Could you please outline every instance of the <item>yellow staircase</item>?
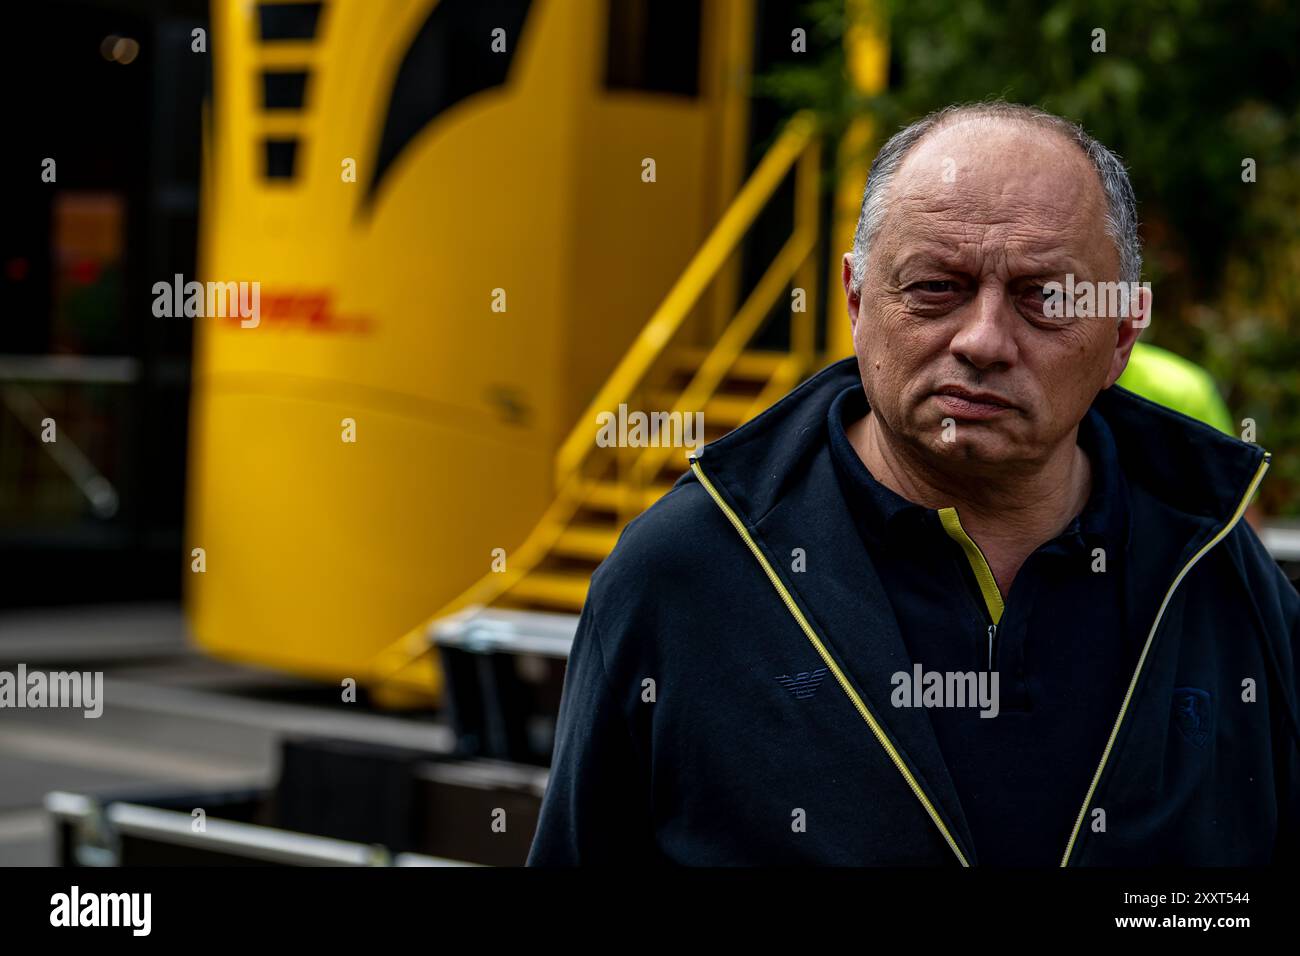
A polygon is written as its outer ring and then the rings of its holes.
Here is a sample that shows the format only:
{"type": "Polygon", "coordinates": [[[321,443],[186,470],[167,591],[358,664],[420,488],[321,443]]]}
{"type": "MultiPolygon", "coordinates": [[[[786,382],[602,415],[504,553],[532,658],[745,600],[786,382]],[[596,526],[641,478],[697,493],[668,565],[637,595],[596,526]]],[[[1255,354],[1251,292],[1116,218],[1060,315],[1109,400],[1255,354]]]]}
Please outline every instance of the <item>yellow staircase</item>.
{"type": "Polygon", "coordinates": [[[619,409],[684,416],[703,412],[703,445],[737,427],[780,398],[812,370],[815,358],[814,297],[819,208],[820,144],[812,116],[800,113],[791,119],[556,453],[554,500],[525,542],[505,557],[504,568],[491,572],[422,625],[412,630],[377,658],[378,681],[395,688],[403,684],[403,673],[430,653],[429,631],[434,622],[474,607],[576,613],[582,608],[592,570],[609,554],[625,524],[669,490],[688,464],[689,447],[605,447],[596,440],[603,414],[618,416],[619,409]],[[734,258],[745,235],[791,173],[794,178],[794,224],[787,240],[719,335],[711,335],[696,322],[703,297],[734,258]],[[757,351],[750,344],[782,299],[789,310],[789,351],[757,351]],[[803,291],[797,308],[794,290],[803,291]]]}
{"type": "MultiPolygon", "coordinates": [[[[591,572],[610,553],[625,523],[668,491],[687,466],[686,448],[651,447],[642,449],[600,448],[606,454],[593,454],[576,482],[564,484],[565,492],[529,541],[512,560],[521,566],[515,575],[508,559],[506,571],[484,580],[484,594],[465,603],[538,610],[577,612],[582,608],[591,572]]],[[[665,387],[648,392],[650,399],[642,405],[624,400],[629,409],[702,411],[704,426],[703,442],[712,441],[748,420],[798,383],[803,364],[791,353],[743,352],[703,402],[682,402],[682,394],[703,364],[698,350],[683,350],[672,355],[665,387]]],[[[594,417],[585,431],[589,442],[597,431],[594,417]]]]}

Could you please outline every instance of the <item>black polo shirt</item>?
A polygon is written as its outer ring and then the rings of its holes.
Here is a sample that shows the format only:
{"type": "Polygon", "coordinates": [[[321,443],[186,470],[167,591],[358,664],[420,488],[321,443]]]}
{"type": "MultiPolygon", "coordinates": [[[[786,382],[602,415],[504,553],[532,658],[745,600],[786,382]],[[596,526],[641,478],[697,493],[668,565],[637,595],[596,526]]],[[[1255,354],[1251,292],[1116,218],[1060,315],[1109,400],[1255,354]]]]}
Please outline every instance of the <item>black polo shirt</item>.
{"type": "Polygon", "coordinates": [[[980,864],[1037,866],[1057,863],[1097,767],[1136,662],[1140,641],[1124,629],[1127,612],[1123,565],[1130,541],[1128,493],[1109,427],[1094,409],[1080,422],[1078,440],[1092,463],[1092,490],[1085,507],[1059,536],[1039,546],[1022,565],[1004,602],[988,580],[981,590],[982,560],[974,542],[965,538],[956,509],[932,510],[906,500],[874,479],[850,443],[844,429],[869,411],[861,385],[844,390],[829,408],[830,445],[841,490],[884,586],[912,661],[926,672],[980,672],[989,669],[990,625],[996,623],[992,665],[1000,680],[998,716],[983,719],[977,706],[926,708],[968,820],[980,864]]]}

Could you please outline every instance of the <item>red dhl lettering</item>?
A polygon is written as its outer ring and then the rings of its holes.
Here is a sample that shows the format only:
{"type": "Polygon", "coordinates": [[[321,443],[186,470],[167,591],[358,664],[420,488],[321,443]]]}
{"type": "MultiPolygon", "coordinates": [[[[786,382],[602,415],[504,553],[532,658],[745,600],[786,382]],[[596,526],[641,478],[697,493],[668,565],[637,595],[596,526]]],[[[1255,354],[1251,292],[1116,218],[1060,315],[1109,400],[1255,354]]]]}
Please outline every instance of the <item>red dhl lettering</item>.
{"type": "MultiPolygon", "coordinates": [[[[321,332],[365,334],[372,330],[374,320],[365,316],[340,316],[332,310],[332,295],[329,291],[277,292],[262,291],[260,302],[258,327],[299,328],[321,332]]],[[[241,317],[236,315],[221,317],[225,324],[240,328],[241,317]]]]}

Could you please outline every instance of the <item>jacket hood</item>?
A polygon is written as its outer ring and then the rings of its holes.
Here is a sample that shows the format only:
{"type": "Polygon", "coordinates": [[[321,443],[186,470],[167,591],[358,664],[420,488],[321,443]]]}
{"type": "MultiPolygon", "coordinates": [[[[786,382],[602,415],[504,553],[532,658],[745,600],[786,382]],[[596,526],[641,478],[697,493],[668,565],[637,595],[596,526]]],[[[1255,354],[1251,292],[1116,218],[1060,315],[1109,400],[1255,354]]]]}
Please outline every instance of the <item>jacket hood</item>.
{"type": "MultiPolygon", "coordinates": [[[[1126,480],[1194,521],[1228,521],[1236,511],[1268,453],[1260,446],[1228,437],[1213,428],[1115,385],[1100,392],[1092,405],[1111,429],[1126,480]]],[[[847,387],[861,383],[855,357],[846,358],[826,367],[754,419],[703,448],[698,458],[711,479],[723,483],[734,506],[754,524],[775,506],[790,485],[798,480],[811,456],[828,441],[826,422],[831,403],[847,387]]],[[[692,472],[686,472],[681,481],[696,480],[692,472]]]]}

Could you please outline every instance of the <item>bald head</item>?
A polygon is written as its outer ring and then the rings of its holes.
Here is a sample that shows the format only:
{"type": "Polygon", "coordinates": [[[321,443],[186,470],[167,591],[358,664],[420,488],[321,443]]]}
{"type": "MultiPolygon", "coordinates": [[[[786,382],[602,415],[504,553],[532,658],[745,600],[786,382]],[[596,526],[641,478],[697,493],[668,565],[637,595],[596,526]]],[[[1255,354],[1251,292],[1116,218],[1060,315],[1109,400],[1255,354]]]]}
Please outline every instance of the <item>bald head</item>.
{"type": "MultiPolygon", "coordinates": [[[[1136,205],[1131,184],[1120,159],[1076,124],[1037,108],[1005,103],[955,105],[928,115],[902,130],[885,143],[871,165],[851,254],[853,288],[859,291],[872,245],[886,218],[895,196],[894,181],[905,166],[916,167],[910,161],[922,153],[920,169],[933,175],[931,186],[953,186],[965,172],[997,162],[1025,163],[1024,139],[1035,141],[1046,150],[1073,154],[1080,164],[1069,169],[1091,180],[1103,200],[1100,209],[1090,207],[1086,213],[1097,218],[1114,247],[1119,269],[1117,280],[1136,283],[1141,273],[1141,246],[1137,231],[1136,205]],[[963,144],[962,158],[968,164],[961,168],[953,144],[963,144]]],[[[1064,155],[1053,160],[1039,171],[1059,183],[1068,166],[1064,155]]]]}
{"type": "Polygon", "coordinates": [[[1085,270],[1076,257],[1081,249],[1093,250],[1103,261],[1104,278],[1118,278],[1121,268],[1118,251],[1106,232],[1106,198],[1099,180],[1085,155],[1064,136],[1014,121],[993,117],[976,116],[958,119],[930,133],[909,151],[892,177],[876,237],[882,259],[892,259],[901,244],[921,242],[948,244],[956,253],[970,252],[972,269],[982,270],[986,258],[1019,259],[1026,268],[1041,263],[1045,274],[1058,270],[1082,275],[1085,270]]]}

